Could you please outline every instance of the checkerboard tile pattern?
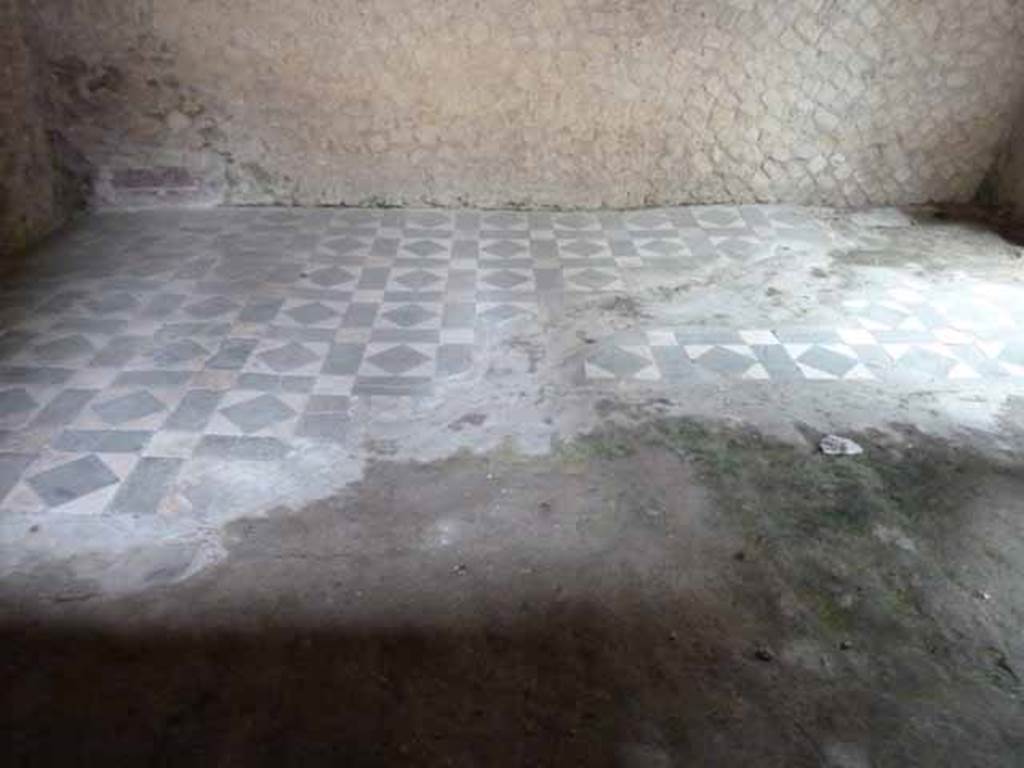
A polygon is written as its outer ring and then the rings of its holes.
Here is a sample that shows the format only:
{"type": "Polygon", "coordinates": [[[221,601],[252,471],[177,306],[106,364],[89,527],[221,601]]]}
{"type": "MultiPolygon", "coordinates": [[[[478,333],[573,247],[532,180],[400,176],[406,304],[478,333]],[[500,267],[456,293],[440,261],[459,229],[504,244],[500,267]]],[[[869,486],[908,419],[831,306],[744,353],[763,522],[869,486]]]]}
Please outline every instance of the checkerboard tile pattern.
{"type": "MultiPolygon", "coordinates": [[[[502,325],[533,322],[572,299],[626,293],[645,275],[685,274],[699,263],[741,263],[772,254],[781,243],[827,243],[828,228],[800,208],[716,206],[629,212],[582,212],[221,209],[98,216],[35,254],[32,273],[0,290],[0,515],[60,509],[78,514],[173,514],[181,500],[180,486],[197,462],[277,462],[305,443],[344,445],[349,436],[353,403],[429,395],[443,381],[472,373],[482,344],[502,325]]],[[[978,295],[924,295],[908,286],[849,302],[838,327],[724,328],[705,327],[640,327],[599,340],[580,353],[577,382],[588,385],[685,381],[690,378],[829,382],[965,380],[1024,376],[1024,301],[995,289],[979,289],[978,295]]]]}
{"type": "Polygon", "coordinates": [[[583,363],[584,378],[594,382],[615,380],[668,381],[703,375],[756,380],[797,380],[831,382],[880,381],[916,383],[999,379],[1024,376],[1024,312],[1020,308],[1024,293],[1002,288],[1003,295],[994,298],[991,287],[981,285],[967,293],[925,296],[912,288],[897,288],[873,298],[847,301],[844,307],[848,321],[842,326],[799,326],[753,329],[718,328],[702,326],[654,329],[605,339],[589,352],[583,363]]]}

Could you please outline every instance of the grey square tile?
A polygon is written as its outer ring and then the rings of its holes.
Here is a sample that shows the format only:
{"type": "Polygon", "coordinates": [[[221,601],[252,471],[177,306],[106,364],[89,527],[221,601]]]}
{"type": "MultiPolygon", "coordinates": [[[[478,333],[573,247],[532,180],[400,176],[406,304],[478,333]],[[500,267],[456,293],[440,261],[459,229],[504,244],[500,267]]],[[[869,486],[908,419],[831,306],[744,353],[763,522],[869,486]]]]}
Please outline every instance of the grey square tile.
{"type": "Polygon", "coordinates": [[[290,310],[286,310],[285,314],[289,315],[293,320],[304,325],[321,324],[338,317],[338,313],[329,307],[319,302],[312,302],[290,310]]]}
{"type": "Polygon", "coordinates": [[[757,360],[722,346],[715,346],[714,348],[699,356],[694,361],[697,365],[720,374],[728,376],[738,376],[747,372],[752,366],[756,364],[757,360]]]}
{"type": "Polygon", "coordinates": [[[126,335],[113,337],[102,347],[91,360],[90,365],[97,367],[123,367],[144,351],[151,342],[147,337],[141,336],[126,335]]]}
{"type": "Polygon", "coordinates": [[[167,408],[163,403],[148,392],[140,390],[93,406],[92,410],[105,422],[112,425],[118,425],[140,419],[155,414],[167,408]]]}
{"type": "Polygon", "coordinates": [[[595,365],[604,371],[621,378],[629,378],[652,365],[652,361],[646,357],[624,349],[614,344],[601,344],[598,349],[587,355],[587,363],[595,365]]]}
{"type": "Polygon", "coordinates": [[[147,515],[156,513],[163,498],[170,489],[184,462],[182,459],[143,457],[120,486],[106,510],[108,514],[147,515]]]}
{"type": "Polygon", "coordinates": [[[217,435],[208,435],[203,437],[198,446],[195,453],[196,457],[209,457],[228,460],[249,461],[279,461],[287,456],[290,449],[286,444],[277,438],[267,437],[248,437],[217,435]]]}
{"type": "Polygon", "coordinates": [[[204,430],[223,397],[224,393],[219,391],[198,389],[187,392],[164,425],[164,429],[181,431],[200,432],[204,430]]]}
{"type": "Polygon", "coordinates": [[[367,355],[364,362],[369,363],[381,370],[396,376],[401,375],[420,367],[431,361],[430,357],[421,351],[406,344],[400,344],[380,351],[371,353],[367,355]]]}
{"type": "Polygon", "coordinates": [[[143,450],[154,433],[147,431],[96,430],[67,430],[58,435],[52,444],[56,450],[72,453],[137,453],[143,450]]]}
{"type": "Polygon", "coordinates": [[[379,307],[379,303],[353,302],[347,306],[342,323],[342,328],[367,328],[372,327],[376,318],[379,307]]]}
{"type": "Polygon", "coordinates": [[[227,315],[235,311],[240,308],[235,302],[224,296],[214,296],[192,304],[186,307],[184,311],[191,316],[203,319],[210,319],[227,315]]]}
{"type": "Polygon", "coordinates": [[[241,370],[258,344],[258,339],[242,338],[227,338],[222,341],[219,349],[215,355],[206,362],[206,368],[217,370],[241,370]]]}
{"type": "Polygon", "coordinates": [[[63,426],[69,423],[79,415],[93,397],[97,394],[97,390],[77,389],[68,389],[62,391],[47,404],[33,419],[30,423],[30,429],[43,429],[63,426]]]}
{"type": "Polygon", "coordinates": [[[456,376],[472,369],[474,349],[472,344],[443,344],[438,347],[437,360],[437,374],[443,377],[456,376]]]}
{"type": "Polygon", "coordinates": [[[49,508],[58,506],[119,482],[119,479],[101,459],[93,455],[89,455],[42,472],[28,479],[28,484],[49,508]]]}
{"type": "Polygon", "coordinates": [[[296,342],[291,342],[283,346],[261,353],[258,357],[274,371],[280,373],[291,372],[309,365],[318,361],[320,357],[305,346],[296,342]]]}
{"type": "Polygon", "coordinates": [[[855,359],[818,345],[814,345],[797,358],[800,363],[841,378],[851,371],[855,366],[859,364],[859,360],[855,359]]]}
{"type": "Polygon", "coordinates": [[[238,378],[235,385],[235,389],[269,392],[276,392],[302,394],[312,392],[317,378],[311,376],[279,375],[256,373],[243,373],[238,378]]]}
{"type": "Polygon", "coordinates": [[[258,297],[249,300],[244,307],[238,317],[239,321],[245,323],[271,323],[284,305],[284,300],[276,298],[262,298],[258,297]]]}
{"type": "Polygon", "coordinates": [[[365,349],[365,344],[353,343],[339,343],[332,344],[322,370],[323,374],[338,375],[353,375],[358,371],[365,349]]]}
{"type": "Polygon", "coordinates": [[[286,420],[296,415],[296,411],[272,394],[266,393],[254,398],[220,410],[220,412],[245,433],[256,432],[286,420]]]}
{"type": "Polygon", "coordinates": [[[443,311],[442,324],[444,328],[473,328],[476,321],[476,305],[472,302],[449,302],[444,305],[443,311]]]}
{"type": "Polygon", "coordinates": [[[330,412],[306,415],[300,418],[295,432],[296,437],[322,441],[337,442],[343,441],[347,435],[350,427],[349,417],[343,413],[330,412]]]}
{"type": "Polygon", "coordinates": [[[174,367],[196,361],[202,361],[210,355],[209,350],[194,341],[187,339],[182,339],[162,346],[153,351],[149,356],[154,366],[159,367],[174,367]]]}
{"type": "Polygon", "coordinates": [[[38,404],[24,388],[18,388],[0,391],[0,419],[28,414],[36,408],[38,404]]]}
{"type": "Polygon", "coordinates": [[[0,503],[12,489],[13,489],[35,457],[29,454],[0,453],[0,503]]]}
{"type": "Polygon", "coordinates": [[[81,335],[71,335],[37,345],[32,350],[32,359],[44,363],[60,363],[67,362],[93,355],[97,351],[92,343],[85,337],[81,335]]]}
{"type": "Polygon", "coordinates": [[[348,413],[350,405],[350,400],[347,396],[333,395],[312,395],[309,399],[306,408],[306,413],[310,414],[319,413],[348,413]]]}

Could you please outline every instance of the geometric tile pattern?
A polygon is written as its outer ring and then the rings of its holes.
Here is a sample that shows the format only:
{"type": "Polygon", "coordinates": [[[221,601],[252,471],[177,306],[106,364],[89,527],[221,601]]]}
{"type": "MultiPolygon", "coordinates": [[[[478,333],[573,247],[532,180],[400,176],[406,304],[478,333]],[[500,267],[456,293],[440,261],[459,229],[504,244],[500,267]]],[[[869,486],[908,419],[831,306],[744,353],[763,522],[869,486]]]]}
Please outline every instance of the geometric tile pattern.
{"type": "MultiPolygon", "coordinates": [[[[0,514],[61,508],[84,514],[171,514],[175,487],[194,461],[281,462],[303,441],[335,445],[349,439],[353,406],[429,394],[443,381],[474,372],[479,350],[499,327],[554,317],[569,302],[610,297],[710,262],[736,266],[773,255],[779,242],[827,243],[827,228],[807,212],[786,208],[713,206],[629,212],[413,211],[387,210],[218,210],[95,217],[36,256],[34,271],[0,288],[0,514]]],[[[582,344],[571,359],[577,383],[592,386],[712,379],[828,382],[951,382],[1024,376],[1024,297],[999,287],[925,295],[903,284],[882,295],[853,300],[838,309],[843,321],[827,327],[718,328],[710,326],[636,327],[582,344]]]]}

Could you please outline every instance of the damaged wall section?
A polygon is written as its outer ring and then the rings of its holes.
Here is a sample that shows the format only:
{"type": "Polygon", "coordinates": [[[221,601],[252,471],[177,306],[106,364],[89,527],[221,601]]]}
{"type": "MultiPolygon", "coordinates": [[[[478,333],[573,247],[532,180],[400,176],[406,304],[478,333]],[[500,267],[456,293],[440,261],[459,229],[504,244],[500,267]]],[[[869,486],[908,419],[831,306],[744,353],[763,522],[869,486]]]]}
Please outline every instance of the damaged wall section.
{"type": "Polygon", "coordinates": [[[815,0],[728,0],[585,2],[562,0],[353,0],[256,3],[238,0],[33,0],[33,18],[55,88],[52,98],[62,133],[96,170],[95,196],[100,204],[408,204],[592,207],[740,201],[851,205],[971,200],[994,162],[1014,114],[1009,100],[1023,73],[1024,4],[1011,0],[815,0]]]}
{"type": "Polygon", "coordinates": [[[63,218],[57,195],[56,177],[51,147],[44,118],[43,101],[34,61],[26,36],[18,0],[0,0],[0,139],[0,257],[7,257],[19,251],[59,226],[63,218]]]}
{"type": "Polygon", "coordinates": [[[998,202],[1007,209],[1015,220],[1024,222],[1024,99],[1022,105],[999,173],[998,202]]]}

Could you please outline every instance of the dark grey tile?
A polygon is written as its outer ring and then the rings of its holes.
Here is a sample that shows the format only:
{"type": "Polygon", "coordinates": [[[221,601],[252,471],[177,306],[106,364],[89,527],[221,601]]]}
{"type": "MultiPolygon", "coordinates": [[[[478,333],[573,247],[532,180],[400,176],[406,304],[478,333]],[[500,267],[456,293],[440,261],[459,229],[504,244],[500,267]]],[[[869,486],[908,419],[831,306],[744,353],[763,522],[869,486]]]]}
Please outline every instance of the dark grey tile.
{"type": "Polygon", "coordinates": [[[838,377],[844,376],[857,365],[859,361],[838,353],[819,345],[814,345],[800,355],[799,362],[838,377]]]}
{"type": "Polygon", "coordinates": [[[433,386],[432,380],[428,377],[371,376],[361,376],[356,379],[353,389],[353,394],[360,395],[404,396],[429,394],[432,390],[433,386]]]}
{"type": "Polygon", "coordinates": [[[244,437],[217,435],[207,435],[202,438],[196,450],[194,455],[198,457],[210,457],[231,460],[260,461],[273,461],[283,459],[289,452],[288,446],[280,440],[270,437],[244,437]]]}
{"type": "Polygon", "coordinates": [[[306,413],[310,414],[317,413],[348,413],[350,402],[349,398],[345,396],[329,395],[312,395],[309,399],[306,408],[306,413]]]}
{"type": "Polygon", "coordinates": [[[87,338],[81,335],[69,335],[32,347],[32,354],[35,359],[44,363],[56,363],[69,362],[95,353],[95,347],[87,338]]]}
{"type": "Polygon", "coordinates": [[[265,339],[274,340],[327,343],[333,341],[336,331],[332,328],[307,328],[272,325],[266,329],[263,335],[265,339]]]}
{"type": "Polygon", "coordinates": [[[258,339],[240,338],[228,338],[223,341],[216,355],[209,359],[206,363],[207,369],[230,370],[239,370],[243,367],[258,344],[258,339]]]}
{"type": "Polygon", "coordinates": [[[74,500],[93,492],[117,483],[119,479],[97,456],[89,455],[42,472],[28,479],[28,483],[47,506],[54,507],[74,500]]]}
{"type": "Polygon", "coordinates": [[[151,298],[142,310],[142,315],[146,317],[155,318],[160,318],[165,317],[173,313],[184,303],[186,296],[178,294],[167,294],[161,293],[151,298]]]}
{"type": "Polygon", "coordinates": [[[370,253],[375,257],[395,257],[398,253],[399,245],[401,241],[396,238],[386,238],[378,237],[373,242],[370,253]]]}
{"type": "Polygon", "coordinates": [[[694,361],[696,365],[726,376],[737,376],[746,372],[756,361],[746,356],[717,345],[694,361]]]}
{"type": "Polygon", "coordinates": [[[326,288],[334,288],[338,286],[353,283],[357,280],[357,273],[336,265],[335,265],[314,270],[308,273],[308,277],[309,281],[319,286],[326,288]]]}
{"type": "Polygon", "coordinates": [[[315,384],[315,378],[311,376],[294,376],[253,373],[244,373],[239,376],[235,385],[235,389],[269,392],[287,392],[299,394],[311,392],[315,384]]]}
{"type": "Polygon", "coordinates": [[[380,328],[372,330],[371,341],[383,343],[430,343],[435,344],[440,341],[440,331],[429,329],[397,329],[380,328]]]}
{"type": "Polygon", "coordinates": [[[297,425],[295,433],[297,437],[322,441],[339,442],[343,440],[347,434],[350,425],[350,421],[347,415],[339,413],[319,413],[301,417],[297,425]]]}
{"type": "Polygon", "coordinates": [[[159,347],[152,351],[148,356],[156,367],[172,367],[206,358],[209,354],[209,350],[190,339],[181,339],[159,347]]]}
{"type": "Polygon", "coordinates": [[[62,391],[45,406],[33,419],[29,425],[29,429],[35,429],[62,426],[70,422],[78,416],[92,398],[97,394],[97,390],[73,389],[68,389],[62,391]]]}
{"type": "Polygon", "coordinates": [[[637,255],[636,244],[631,240],[618,239],[610,241],[610,247],[612,255],[618,257],[625,257],[637,255]]]}
{"type": "Polygon", "coordinates": [[[196,280],[201,279],[213,268],[216,263],[215,258],[198,258],[186,264],[176,271],[174,277],[180,280],[196,280]]]}
{"type": "Polygon", "coordinates": [[[440,303],[445,300],[445,295],[442,291],[388,290],[383,293],[383,301],[389,303],[407,303],[411,302],[440,303]]]}
{"type": "Polygon", "coordinates": [[[479,242],[476,240],[455,240],[452,245],[451,255],[453,260],[458,259],[477,259],[479,256],[479,242]]]}
{"type": "Polygon", "coordinates": [[[444,304],[442,319],[442,324],[444,328],[453,328],[467,329],[475,327],[476,317],[476,304],[473,302],[449,302],[444,304]]]}
{"type": "Polygon", "coordinates": [[[465,344],[443,344],[438,347],[437,360],[437,375],[442,376],[452,376],[464,373],[472,368],[473,360],[473,345],[465,344]]]}
{"type": "Polygon", "coordinates": [[[73,375],[73,371],[65,368],[45,367],[35,367],[6,366],[0,368],[0,383],[7,384],[18,384],[48,386],[58,386],[64,384],[73,375]]]}
{"type": "Polygon", "coordinates": [[[276,298],[257,297],[249,300],[243,308],[238,318],[239,322],[259,324],[272,322],[284,304],[284,300],[276,298]]]}
{"type": "Polygon", "coordinates": [[[146,349],[151,341],[148,337],[126,335],[113,337],[99,350],[89,364],[94,367],[123,367],[146,349]]]}
{"type": "Polygon", "coordinates": [[[273,395],[265,393],[253,398],[222,409],[219,412],[244,432],[249,433],[256,432],[284,421],[296,415],[296,411],[273,395]]]}
{"type": "Polygon", "coordinates": [[[558,258],[558,244],[552,240],[531,240],[529,243],[529,255],[536,260],[543,260],[541,259],[553,260],[558,258]]]}
{"type": "Polygon", "coordinates": [[[651,353],[663,378],[667,380],[678,380],[690,378],[696,376],[696,370],[693,364],[686,355],[681,347],[651,347],[651,353]]]}
{"type": "Polygon", "coordinates": [[[551,230],[553,227],[552,215],[548,212],[532,211],[527,214],[528,223],[531,230],[551,230]]]}
{"type": "Polygon", "coordinates": [[[790,380],[802,380],[804,376],[796,364],[790,357],[782,345],[759,345],[751,347],[761,364],[772,379],[783,381],[790,380]]]}
{"type": "Polygon", "coordinates": [[[588,362],[599,367],[603,370],[622,378],[630,378],[643,369],[648,367],[652,364],[648,359],[610,343],[601,345],[587,355],[588,362]]]}
{"type": "Polygon", "coordinates": [[[110,335],[122,332],[129,323],[123,319],[79,317],[62,318],[51,326],[50,331],[57,332],[88,333],[110,335]]]}
{"type": "Polygon", "coordinates": [[[372,326],[379,310],[379,304],[375,303],[357,302],[352,302],[346,309],[342,322],[342,328],[367,328],[372,326]]]}
{"type": "Polygon", "coordinates": [[[455,214],[455,229],[461,232],[471,232],[480,228],[480,216],[477,212],[461,211],[455,214]]]}
{"type": "Polygon", "coordinates": [[[146,431],[90,430],[66,430],[55,438],[52,445],[57,450],[76,453],[138,453],[147,445],[153,433],[146,431]]]}
{"type": "Polygon", "coordinates": [[[365,360],[378,368],[392,375],[399,376],[430,362],[431,358],[419,350],[404,344],[399,345],[367,355],[365,360]]]}
{"type": "Polygon", "coordinates": [[[143,418],[160,412],[166,409],[165,405],[148,392],[139,390],[93,406],[92,410],[107,423],[113,425],[118,425],[143,418]]]}
{"type": "Polygon", "coordinates": [[[17,483],[25,470],[35,458],[33,455],[10,453],[0,453],[0,503],[17,483]]]}
{"type": "Polygon", "coordinates": [[[690,327],[675,329],[674,334],[679,344],[686,345],[744,344],[743,340],[737,329],[717,326],[692,326],[690,327]]]}
{"type": "Polygon", "coordinates": [[[332,344],[321,373],[335,375],[352,375],[356,373],[362,360],[366,345],[358,343],[343,343],[339,342],[332,344]]]}
{"type": "Polygon", "coordinates": [[[470,293],[475,290],[477,283],[477,271],[469,269],[453,269],[449,272],[445,289],[449,294],[456,293],[470,293]]]}
{"type": "Polygon", "coordinates": [[[223,397],[224,392],[209,390],[190,390],[184,397],[170,416],[164,425],[164,429],[197,432],[203,431],[223,397]]]}
{"type": "Polygon", "coordinates": [[[21,387],[17,388],[0,391],[0,418],[5,418],[27,414],[37,407],[37,403],[27,390],[21,387]]]}
{"type": "Polygon", "coordinates": [[[224,296],[214,296],[207,299],[202,300],[185,307],[184,311],[191,316],[202,319],[211,319],[220,317],[231,314],[239,309],[239,305],[232,300],[224,296]]]}
{"type": "Polygon", "coordinates": [[[380,318],[402,328],[411,328],[433,320],[439,316],[438,308],[416,304],[406,304],[397,306],[390,306],[383,308],[380,314],[380,318]]]}
{"type": "Polygon", "coordinates": [[[125,388],[140,387],[158,389],[174,389],[185,385],[192,376],[191,371],[165,371],[147,370],[145,371],[129,371],[119,374],[114,383],[114,387],[125,388]]]}
{"type": "Polygon", "coordinates": [[[290,372],[319,361],[319,356],[306,347],[293,341],[282,346],[261,353],[257,358],[276,372],[281,373],[290,372]]]}
{"type": "Polygon", "coordinates": [[[156,513],[162,500],[171,487],[184,462],[180,459],[145,457],[140,460],[131,473],[121,484],[106,511],[110,514],[147,515],[156,513]]]}
{"type": "Polygon", "coordinates": [[[318,301],[301,305],[301,306],[285,311],[285,313],[297,322],[306,325],[317,325],[330,321],[335,318],[339,317],[339,313],[330,307],[318,301]]]}

